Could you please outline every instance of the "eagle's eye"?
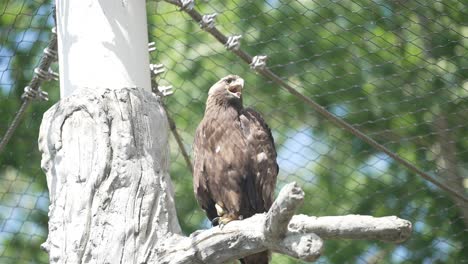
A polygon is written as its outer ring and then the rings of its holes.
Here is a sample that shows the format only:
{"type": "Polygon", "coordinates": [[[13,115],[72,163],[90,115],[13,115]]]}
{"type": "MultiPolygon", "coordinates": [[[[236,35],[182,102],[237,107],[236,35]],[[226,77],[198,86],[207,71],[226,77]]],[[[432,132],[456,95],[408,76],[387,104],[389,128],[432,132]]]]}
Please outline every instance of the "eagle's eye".
{"type": "Polygon", "coordinates": [[[233,78],[229,78],[224,81],[228,84],[231,84],[232,83],[234,79],[233,78]]]}

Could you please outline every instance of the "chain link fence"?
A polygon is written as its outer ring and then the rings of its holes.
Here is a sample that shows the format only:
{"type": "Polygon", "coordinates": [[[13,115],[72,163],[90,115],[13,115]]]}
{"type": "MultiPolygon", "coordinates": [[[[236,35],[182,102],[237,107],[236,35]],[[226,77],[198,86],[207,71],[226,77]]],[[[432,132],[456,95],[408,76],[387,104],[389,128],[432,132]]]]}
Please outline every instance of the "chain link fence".
{"type": "MultiPolygon", "coordinates": [[[[165,98],[165,104],[186,150],[190,153],[195,128],[202,118],[208,90],[212,84],[225,75],[233,73],[245,78],[244,104],[260,111],[271,128],[276,142],[280,171],[277,190],[290,181],[297,181],[305,191],[306,199],[300,213],[319,216],[330,215],[363,214],[378,216],[395,215],[413,222],[413,235],[407,242],[396,245],[370,241],[326,241],[324,254],[317,263],[468,263],[468,205],[459,195],[466,195],[468,163],[468,80],[468,9],[463,1],[368,0],[336,1],[237,0],[229,1],[206,1],[198,0],[191,11],[189,1],[184,9],[165,1],[147,1],[150,42],[155,41],[157,51],[152,53],[151,63],[164,64],[166,71],[155,78],[159,85],[174,86],[174,94],[165,98]],[[406,167],[383,151],[372,146],[312,108],[301,96],[312,100],[454,192],[446,192],[406,167]],[[215,28],[226,37],[241,35],[239,49],[229,50],[191,15],[192,10],[204,15],[216,13],[215,28]],[[278,79],[267,76],[244,61],[239,51],[255,56],[267,55],[266,66],[278,79]],[[299,93],[295,95],[281,84],[285,84],[299,93]]],[[[48,197],[45,176],[40,169],[40,155],[37,149],[37,134],[43,112],[59,99],[58,84],[50,81],[41,87],[49,93],[49,101],[31,103],[20,126],[0,157],[0,263],[48,263],[47,255],[39,249],[47,234],[48,197]]],[[[6,131],[21,103],[20,97],[31,78],[53,27],[52,4],[47,1],[9,0],[0,4],[0,137],[6,131]]],[[[171,138],[171,176],[175,186],[179,220],[185,233],[209,226],[203,213],[193,197],[191,174],[177,142],[171,138]]],[[[290,258],[274,254],[272,263],[302,263],[290,258]]]]}

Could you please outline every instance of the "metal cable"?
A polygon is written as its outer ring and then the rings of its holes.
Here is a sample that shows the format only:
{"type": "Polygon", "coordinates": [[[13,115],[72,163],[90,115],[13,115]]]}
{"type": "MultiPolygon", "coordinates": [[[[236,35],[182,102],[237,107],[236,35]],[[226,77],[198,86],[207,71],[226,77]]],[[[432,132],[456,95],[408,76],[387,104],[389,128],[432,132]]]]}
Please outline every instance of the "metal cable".
{"type": "MultiPolygon", "coordinates": [[[[177,130],[176,124],[170,115],[164,102],[162,99],[166,96],[172,94],[172,90],[169,94],[165,94],[160,85],[156,82],[155,77],[163,72],[164,72],[161,65],[156,72],[153,69],[151,72],[151,80],[152,92],[161,98],[160,103],[166,114],[167,120],[171,131],[175,139],[183,157],[186,163],[186,166],[193,175],[193,166],[188,153],[184,145],[183,140],[177,130]]],[[[156,50],[151,46],[150,52],[156,50]]],[[[155,45],[152,42],[151,45],[155,45]]],[[[152,68],[151,66],[150,64],[150,68],[152,68]]]]}
{"type": "MultiPolygon", "coordinates": [[[[468,198],[427,173],[418,168],[389,149],[376,141],[348,123],[344,120],[334,115],[325,108],[308,97],[305,96],[284,81],[262,63],[256,64],[259,56],[253,57],[238,47],[239,43],[232,44],[232,38],[228,38],[216,28],[212,22],[208,26],[206,21],[200,13],[193,8],[194,6],[193,0],[186,0],[182,1],[172,0],[165,0],[166,2],[180,7],[180,10],[185,12],[191,16],[193,20],[200,24],[204,30],[208,32],[220,42],[245,62],[262,75],[282,87],[290,93],[304,102],[320,114],[340,127],[348,131],[373,147],[383,152],[408,169],[445,191],[461,199],[465,202],[468,202],[468,198]]],[[[263,60],[266,58],[262,56],[263,60]]]]}
{"type": "Polygon", "coordinates": [[[57,36],[54,28],[53,27],[51,38],[42,56],[38,67],[34,71],[35,73],[28,86],[26,86],[24,92],[22,96],[23,101],[12,122],[9,126],[5,134],[1,140],[0,145],[0,154],[3,152],[6,146],[19,125],[26,110],[30,103],[34,100],[40,99],[41,100],[48,100],[47,93],[41,90],[40,86],[43,81],[45,81],[57,78],[56,74],[50,71],[50,66],[57,58],[57,36]]]}
{"type": "Polygon", "coordinates": [[[189,155],[184,146],[182,138],[179,134],[178,132],[174,121],[170,116],[167,110],[166,109],[166,113],[170,128],[173,135],[177,143],[182,155],[183,156],[186,163],[186,165],[191,173],[193,174],[193,166],[190,159],[189,155]]]}

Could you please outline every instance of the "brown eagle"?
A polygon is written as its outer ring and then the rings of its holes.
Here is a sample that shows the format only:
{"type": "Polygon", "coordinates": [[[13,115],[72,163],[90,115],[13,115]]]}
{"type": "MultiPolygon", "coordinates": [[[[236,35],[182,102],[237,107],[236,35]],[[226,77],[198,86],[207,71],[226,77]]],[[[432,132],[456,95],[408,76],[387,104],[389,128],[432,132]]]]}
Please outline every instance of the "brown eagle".
{"type": "MultiPolygon", "coordinates": [[[[268,211],[273,202],[278,168],[273,137],[269,128],[259,113],[250,108],[243,108],[242,95],[244,80],[237,75],[230,75],[221,79],[210,88],[203,119],[197,128],[193,146],[194,162],[194,192],[199,204],[206,213],[213,225],[224,225],[233,220],[240,220],[256,214],[268,211]]],[[[247,264],[260,263],[268,263],[269,257],[269,252],[265,251],[243,258],[241,262],[247,264]]]]}

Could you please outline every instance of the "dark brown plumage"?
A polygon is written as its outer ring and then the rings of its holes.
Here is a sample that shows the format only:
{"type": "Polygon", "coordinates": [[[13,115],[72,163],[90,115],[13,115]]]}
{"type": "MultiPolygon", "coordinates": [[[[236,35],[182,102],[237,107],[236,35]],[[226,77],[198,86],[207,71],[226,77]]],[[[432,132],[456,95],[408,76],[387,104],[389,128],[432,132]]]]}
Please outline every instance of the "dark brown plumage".
{"type": "MultiPolygon", "coordinates": [[[[194,156],[194,192],[199,204],[213,223],[227,224],[229,221],[247,218],[257,213],[266,212],[272,205],[278,170],[274,142],[269,128],[259,113],[250,108],[243,108],[242,101],[242,92],[244,81],[238,76],[230,75],[223,78],[210,88],[206,105],[205,114],[197,129],[193,146],[194,156]]],[[[259,263],[257,264],[268,263],[269,253],[265,251],[243,258],[242,262],[248,264],[259,263]]]]}

